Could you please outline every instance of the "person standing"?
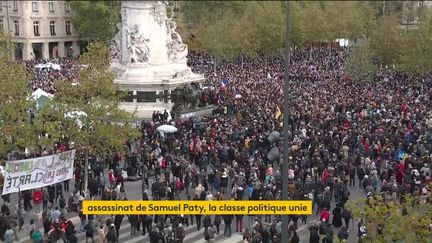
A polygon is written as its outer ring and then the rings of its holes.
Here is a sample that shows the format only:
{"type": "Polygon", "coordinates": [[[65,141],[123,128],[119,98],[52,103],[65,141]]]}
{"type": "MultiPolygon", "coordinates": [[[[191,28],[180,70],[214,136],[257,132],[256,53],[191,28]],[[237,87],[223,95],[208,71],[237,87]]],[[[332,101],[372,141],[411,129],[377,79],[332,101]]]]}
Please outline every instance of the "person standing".
{"type": "Polygon", "coordinates": [[[116,233],[116,229],[114,224],[111,224],[109,227],[109,229],[106,235],[106,237],[107,243],[117,243],[118,241],[118,235],[116,233]]]}
{"type": "Polygon", "coordinates": [[[39,189],[35,189],[33,193],[33,203],[35,207],[35,213],[38,214],[41,210],[41,205],[43,201],[43,194],[41,190],[39,189]]]}
{"type": "Polygon", "coordinates": [[[121,226],[123,218],[124,218],[124,215],[116,215],[114,219],[114,222],[116,233],[117,238],[119,235],[120,226],[121,226]]]}
{"type": "Polygon", "coordinates": [[[49,185],[48,188],[48,199],[50,203],[51,207],[53,207],[56,194],[55,196],[55,186],[53,185],[49,185]]]}
{"type": "Polygon", "coordinates": [[[215,215],[213,222],[213,223],[216,228],[216,234],[219,235],[220,233],[221,216],[222,215],[215,215]]]}
{"type": "Polygon", "coordinates": [[[243,225],[243,215],[238,215],[234,216],[236,217],[236,232],[242,233],[243,225]]]}
{"type": "Polygon", "coordinates": [[[31,240],[32,238],[33,243],[42,243],[43,241],[43,237],[42,233],[38,230],[34,230],[36,231],[33,231],[31,235],[31,240]]]}
{"type": "Polygon", "coordinates": [[[231,237],[232,232],[231,231],[231,225],[233,216],[231,215],[224,215],[223,218],[225,225],[224,235],[228,237],[231,237]]]}
{"type": "Polygon", "coordinates": [[[63,187],[61,183],[57,183],[55,187],[56,194],[55,201],[57,204],[57,200],[62,196],[63,196],[63,187]]]}
{"type": "Polygon", "coordinates": [[[95,243],[94,238],[94,234],[95,230],[93,224],[93,222],[89,220],[87,224],[85,225],[84,229],[86,233],[85,232],[86,236],[86,243],[87,243],[89,238],[91,239],[92,243],[95,243]]]}
{"type": "Polygon", "coordinates": [[[13,243],[15,237],[15,233],[11,226],[8,226],[8,228],[5,233],[5,241],[3,242],[8,243],[13,243]]]}
{"type": "Polygon", "coordinates": [[[137,230],[138,220],[138,215],[129,215],[129,221],[131,225],[131,235],[135,235],[137,230]]]}
{"type": "Polygon", "coordinates": [[[64,190],[68,192],[69,192],[69,181],[71,180],[67,180],[63,182],[64,190]]]}
{"type": "Polygon", "coordinates": [[[204,230],[205,228],[204,232],[207,232],[209,225],[210,227],[211,221],[211,217],[209,215],[205,215],[202,221],[203,222],[204,230]]]}
{"type": "Polygon", "coordinates": [[[180,223],[177,229],[177,233],[178,243],[183,243],[183,241],[185,237],[185,231],[182,224],[180,223]]]}
{"type": "Polygon", "coordinates": [[[99,229],[98,232],[98,243],[105,243],[107,240],[105,235],[104,228],[103,224],[101,224],[99,229]]]}
{"type": "Polygon", "coordinates": [[[333,216],[332,223],[334,227],[338,228],[342,226],[343,225],[342,220],[342,210],[340,206],[338,204],[335,209],[334,208],[332,212],[333,216]]]}
{"type": "Polygon", "coordinates": [[[346,208],[344,208],[342,212],[342,216],[344,220],[346,228],[348,229],[349,228],[349,224],[352,217],[352,215],[350,211],[346,208]]]}
{"type": "Polygon", "coordinates": [[[43,211],[47,211],[48,207],[49,196],[48,189],[45,187],[43,187],[42,191],[43,197],[42,195],[43,203],[43,211]]]}

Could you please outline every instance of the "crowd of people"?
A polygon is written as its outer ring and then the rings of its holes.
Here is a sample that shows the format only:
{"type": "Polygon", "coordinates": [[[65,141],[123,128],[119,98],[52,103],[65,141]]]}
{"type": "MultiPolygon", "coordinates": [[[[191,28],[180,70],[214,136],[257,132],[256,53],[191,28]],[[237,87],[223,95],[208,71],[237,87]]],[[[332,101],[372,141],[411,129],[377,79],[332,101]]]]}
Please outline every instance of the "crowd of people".
{"type": "MultiPolygon", "coordinates": [[[[347,241],[349,234],[348,229],[352,214],[344,205],[350,198],[350,188],[357,185],[367,197],[380,193],[388,200],[400,201],[405,194],[419,195],[430,203],[429,183],[431,174],[432,115],[428,108],[431,104],[431,84],[426,77],[417,77],[406,75],[392,68],[381,68],[373,80],[352,80],[344,71],[343,65],[347,55],[347,50],[339,47],[324,45],[294,51],[291,57],[290,78],[289,139],[290,143],[289,194],[290,199],[311,198],[320,220],[319,224],[310,226],[310,242],[330,242],[335,237],[347,241]]],[[[154,129],[167,120],[155,118],[152,123],[142,123],[143,138],[137,158],[144,163],[144,168],[155,171],[159,179],[150,186],[153,199],[173,199],[182,190],[194,200],[236,200],[279,199],[281,194],[281,176],[279,160],[273,161],[269,159],[268,152],[274,146],[281,148],[281,143],[269,141],[269,134],[273,131],[281,132],[283,114],[277,114],[278,108],[282,107],[283,87],[283,58],[251,60],[243,58],[231,63],[220,63],[215,67],[209,64],[211,59],[206,53],[191,53],[191,65],[195,72],[204,74],[207,79],[205,85],[218,92],[218,104],[212,116],[198,119],[178,120],[173,122],[180,132],[162,139],[154,129]],[[222,80],[227,80],[228,85],[222,84],[222,80]]],[[[279,242],[281,231],[279,217],[251,217],[251,226],[244,231],[244,239],[250,242],[279,242]]],[[[306,221],[305,217],[292,217],[290,231],[291,242],[298,242],[296,231],[298,220],[306,221]]],[[[358,239],[367,234],[364,221],[360,220],[358,224],[358,239]]],[[[206,238],[213,238],[212,229],[217,223],[207,220],[206,238]]],[[[241,216],[224,217],[225,225],[230,226],[233,219],[242,223],[241,216]]],[[[231,236],[230,227],[226,227],[224,235],[231,236]]],[[[219,223],[221,217],[213,217],[219,223]]]]}
{"type": "MultiPolygon", "coordinates": [[[[331,242],[335,238],[346,241],[351,233],[348,229],[352,214],[345,206],[354,187],[360,187],[365,198],[380,193],[388,200],[400,201],[403,195],[410,194],[422,197],[422,203],[430,203],[430,187],[432,156],[432,114],[429,108],[432,104],[432,83],[428,77],[409,76],[390,67],[380,68],[374,80],[353,80],[343,71],[348,49],[325,44],[294,50],[291,56],[289,106],[289,114],[280,113],[283,100],[284,70],[284,58],[268,58],[261,56],[256,61],[244,57],[232,62],[211,63],[211,56],[203,52],[192,52],[189,56],[189,63],[195,73],[202,73],[206,77],[205,86],[216,93],[217,101],[212,115],[196,118],[168,120],[166,115],[154,116],[152,121],[142,121],[141,126],[142,138],[138,141],[128,141],[129,152],[125,159],[115,155],[91,162],[93,175],[88,188],[92,197],[101,194],[107,200],[126,198],[121,167],[139,168],[136,172],[143,176],[143,199],[166,200],[182,199],[197,200],[275,200],[282,198],[280,157],[268,154],[275,147],[282,151],[281,142],[268,136],[274,131],[282,133],[282,116],[288,116],[289,158],[289,199],[313,199],[314,212],[320,220],[310,225],[310,242],[331,242]],[[161,137],[156,126],[169,122],[178,128],[178,132],[161,137]],[[108,181],[104,180],[104,173],[108,173],[108,181]],[[148,182],[154,175],[153,183],[148,182]]],[[[212,243],[217,235],[231,236],[233,223],[237,233],[242,233],[245,242],[281,242],[281,218],[270,215],[262,217],[233,215],[215,216],[168,215],[133,217],[128,219],[135,230],[139,228],[150,234],[150,242],[183,242],[185,229],[196,223],[198,231],[203,228],[205,240],[212,243]]],[[[73,79],[75,74],[69,73],[44,74],[31,82],[32,87],[42,87],[49,93],[53,78],[66,77],[73,79]]],[[[117,215],[106,221],[108,242],[115,242],[123,216],[117,215]]],[[[290,216],[289,242],[299,242],[300,238],[296,231],[299,223],[310,223],[307,216],[290,216]]],[[[78,163],[75,175],[76,190],[82,191],[83,171],[78,163]]],[[[364,221],[359,218],[357,239],[361,240],[368,230],[364,221]]],[[[63,219],[51,221],[51,230],[62,229],[63,219]]],[[[79,212],[79,199],[75,199],[75,206],[79,212]]],[[[81,214],[85,222],[93,221],[81,214]]]]}
{"type": "Polygon", "coordinates": [[[24,62],[26,69],[30,79],[29,82],[29,87],[33,92],[39,88],[50,94],[54,94],[56,91],[54,83],[59,80],[65,80],[71,82],[76,82],[78,75],[78,71],[80,67],[77,63],[75,59],[67,58],[63,58],[61,59],[58,58],[50,60],[39,60],[35,59],[24,62]],[[60,66],[60,70],[55,68],[51,68],[47,63],[51,63],[60,66]],[[47,66],[42,66],[38,67],[38,65],[42,65],[44,64],[47,66]]]}

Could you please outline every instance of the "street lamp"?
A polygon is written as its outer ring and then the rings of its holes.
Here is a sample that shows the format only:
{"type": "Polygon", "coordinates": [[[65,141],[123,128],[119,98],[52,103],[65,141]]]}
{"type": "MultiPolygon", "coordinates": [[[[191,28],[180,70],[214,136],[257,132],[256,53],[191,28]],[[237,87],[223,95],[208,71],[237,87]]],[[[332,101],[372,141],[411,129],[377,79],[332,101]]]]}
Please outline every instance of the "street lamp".
{"type": "MultiPolygon", "coordinates": [[[[289,82],[290,50],[290,3],[288,0],[286,3],[286,14],[285,53],[285,62],[284,85],[284,89],[283,112],[283,155],[282,178],[282,200],[288,200],[288,183],[289,179],[288,172],[289,152],[288,133],[289,111],[288,95],[289,93],[289,82]]],[[[282,242],[288,242],[288,228],[289,220],[288,215],[282,215],[282,242]]]]}

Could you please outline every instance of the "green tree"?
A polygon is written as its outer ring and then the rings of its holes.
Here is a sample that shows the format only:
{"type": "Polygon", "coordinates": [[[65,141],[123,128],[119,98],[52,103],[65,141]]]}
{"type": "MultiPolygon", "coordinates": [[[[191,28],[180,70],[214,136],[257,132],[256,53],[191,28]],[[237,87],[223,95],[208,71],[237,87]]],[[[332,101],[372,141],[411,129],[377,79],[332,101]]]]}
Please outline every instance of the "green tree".
{"type": "Polygon", "coordinates": [[[415,74],[419,74],[428,71],[432,70],[432,60],[430,57],[432,54],[432,46],[430,45],[430,41],[432,38],[432,18],[431,11],[426,11],[421,17],[416,29],[410,30],[403,33],[402,38],[402,42],[399,59],[399,67],[403,70],[415,74]]]}
{"type": "Polygon", "coordinates": [[[95,41],[93,40],[107,41],[111,40],[118,31],[119,31],[117,27],[121,20],[120,15],[121,1],[115,0],[109,1],[70,1],[71,7],[74,12],[73,18],[72,20],[75,28],[81,37],[83,39],[87,41],[95,41]]]}
{"type": "Polygon", "coordinates": [[[432,223],[431,217],[432,209],[431,204],[419,204],[417,199],[406,197],[402,203],[392,201],[388,202],[384,201],[381,196],[376,196],[375,198],[371,197],[348,202],[347,206],[351,211],[355,219],[363,219],[365,223],[367,234],[361,242],[387,243],[388,242],[430,242],[432,238],[432,232],[430,228],[432,223]]]}
{"type": "MultiPolygon", "coordinates": [[[[248,45],[249,52],[255,51],[258,49],[268,56],[278,56],[282,54],[284,49],[286,14],[286,3],[284,2],[270,1],[272,2],[257,2],[260,4],[255,4],[256,6],[251,5],[249,13],[244,20],[244,22],[249,22],[248,29],[243,29],[244,32],[249,32],[249,43],[257,43],[254,45],[248,45]]],[[[240,43],[242,42],[242,37],[240,43]]]]}
{"type": "Polygon", "coordinates": [[[401,32],[398,28],[398,23],[397,18],[392,16],[382,18],[378,19],[375,27],[371,31],[370,35],[369,35],[371,47],[379,64],[386,65],[392,65],[397,63],[400,52],[401,44],[401,32]]]}
{"type": "Polygon", "coordinates": [[[351,78],[358,81],[371,81],[376,73],[377,67],[373,60],[374,54],[370,47],[369,41],[363,40],[357,43],[357,45],[352,48],[350,52],[347,60],[344,67],[346,72],[349,76],[351,78]]]}
{"type": "Polygon", "coordinates": [[[69,117],[62,120],[67,127],[66,134],[75,143],[75,147],[84,154],[85,186],[85,190],[87,190],[88,180],[88,159],[90,155],[101,155],[108,151],[116,151],[122,154],[126,153],[124,143],[129,139],[136,139],[139,135],[139,131],[126,122],[132,120],[135,115],[119,109],[119,103],[122,96],[113,82],[116,74],[108,70],[109,64],[108,50],[106,45],[101,42],[91,42],[87,51],[80,58],[79,63],[88,65],[88,68],[83,68],[79,73],[79,85],[74,85],[66,81],[62,81],[55,83],[58,90],[54,101],[59,114],[69,114],[69,117]],[[121,121],[126,123],[120,125],[114,124],[115,121],[121,121]],[[81,121],[82,127],[79,126],[77,119],[81,121]]]}
{"type": "Polygon", "coordinates": [[[22,64],[15,62],[11,59],[11,51],[14,47],[7,35],[2,32],[0,34],[0,44],[2,47],[0,53],[0,94],[2,98],[0,102],[0,156],[4,157],[9,152],[13,150],[22,152],[26,147],[30,148],[36,146],[37,137],[34,129],[30,122],[30,117],[27,111],[32,108],[34,104],[28,99],[31,93],[28,87],[28,76],[25,68],[22,64]]]}

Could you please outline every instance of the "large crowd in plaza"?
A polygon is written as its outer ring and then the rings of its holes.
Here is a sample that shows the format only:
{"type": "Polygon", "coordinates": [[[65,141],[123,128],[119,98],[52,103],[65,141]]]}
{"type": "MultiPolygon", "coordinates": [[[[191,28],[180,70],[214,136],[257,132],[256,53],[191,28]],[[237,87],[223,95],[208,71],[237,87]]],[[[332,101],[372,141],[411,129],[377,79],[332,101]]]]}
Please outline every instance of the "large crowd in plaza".
{"type": "MultiPolygon", "coordinates": [[[[432,104],[432,83],[428,77],[411,77],[392,68],[380,68],[374,80],[354,81],[344,72],[343,64],[347,56],[347,49],[336,46],[316,45],[308,48],[294,50],[291,56],[290,78],[289,132],[289,199],[312,199],[318,221],[310,221],[314,216],[290,216],[290,242],[299,242],[298,225],[308,223],[310,232],[309,243],[332,242],[333,237],[346,241],[350,234],[361,240],[368,230],[362,220],[356,221],[358,232],[347,232],[353,215],[345,206],[354,187],[359,187],[364,197],[382,194],[386,200],[400,201],[403,195],[412,194],[422,198],[421,203],[430,203],[430,187],[432,156],[432,115],[429,108],[432,104]]],[[[124,199],[126,195],[120,166],[133,174],[143,174],[143,200],[173,200],[181,197],[193,200],[278,200],[281,196],[281,171],[279,160],[269,161],[267,154],[274,145],[281,149],[282,142],[270,142],[268,136],[273,131],[282,132],[282,115],[276,111],[282,108],[284,77],[284,58],[260,58],[254,61],[244,57],[232,62],[220,62],[214,67],[209,54],[202,52],[191,52],[189,62],[194,72],[205,74],[205,85],[217,97],[211,101],[215,108],[211,116],[169,121],[162,115],[141,123],[142,140],[127,142],[130,152],[126,159],[115,156],[100,159],[101,163],[93,163],[92,177],[88,188],[91,195],[105,200],[124,199]],[[174,124],[178,129],[177,133],[161,137],[155,127],[166,123],[174,124]],[[222,80],[228,80],[227,85],[222,85],[222,80]],[[149,177],[155,177],[149,184],[149,177]]],[[[204,238],[212,243],[219,233],[229,238],[234,230],[243,234],[244,242],[281,242],[281,219],[275,216],[251,217],[236,215],[215,216],[168,215],[164,216],[129,216],[131,228],[147,232],[151,243],[164,242],[183,242],[186,228],[196,225],[198,230],[203,229],[204,238]]],[[[23,192],[27,204],[42,205],[44,232],[31,234],[35,243],[45,235],[53,242],[61,238],[66,242],[76,242],[76,232],[82,230],[90,239],[96,233],[100,242],[116,242],[123,216],[115,215],[95,230],[94,216],[79,215],[83,219],[79,229],[64,217],[65,208],[80,213],[80,203],[85,196],[82,187],[83,171],[82,166],[77,160],[75,178],[75,188],[71,188],[72,195],[66,199],[61,196],[57,197],[56,192],[66,190],[65,185],[56,185],[33,192],[23,192]]],[[[61,60],[62,71],[46,71],[36,74],[29,85],[34,89],[41,88],[48,92],[55,92],[52,85],[55,79],[66,77],[73,82],[76,74],[72,60],[61,60]]],[[[10,211],[5,203],[1,210],[4,215],[10,211]]],[[[8,238],[11,231],[3,228],[8,238]]]]}

